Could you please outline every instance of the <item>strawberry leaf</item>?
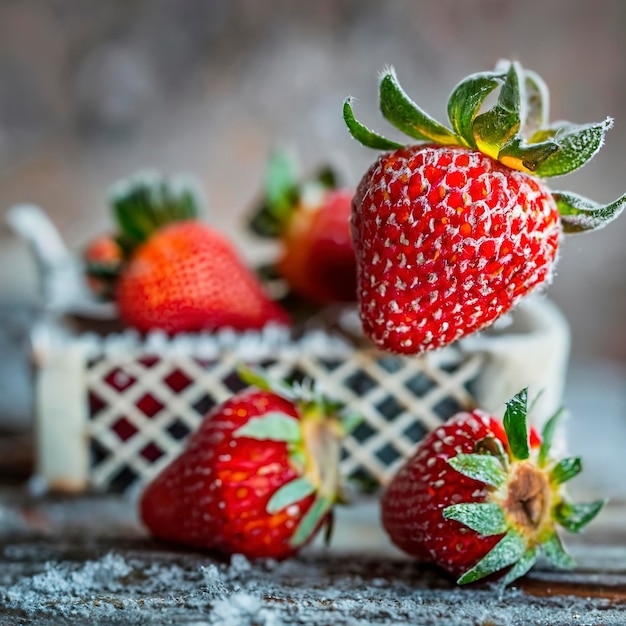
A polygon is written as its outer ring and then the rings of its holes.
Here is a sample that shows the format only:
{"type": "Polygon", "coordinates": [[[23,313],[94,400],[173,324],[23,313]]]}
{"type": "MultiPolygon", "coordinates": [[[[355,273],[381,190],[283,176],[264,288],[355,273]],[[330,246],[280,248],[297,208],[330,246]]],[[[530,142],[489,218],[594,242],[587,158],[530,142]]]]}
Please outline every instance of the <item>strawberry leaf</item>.
{"type": "Polygon", "coordinates": [[[468,76],[455,87],[448,101],[448,116],[452,127],[465,146],[475,148],[476,144],[472,129],[473,123],[485,98],[499,85],[501,84],[505,74],[496,72],[483,72],[468,76]]]}
{"type": "Polygon", "coordinates": [[[448,460],[448,464],[454,469],[463,475],[483,483],[498,487],[506,481],[506,473],[498,459],[490,455],[478,454],[460,454],[448,460]]]}
{"type": "Polygon", "coordinates": [[[382,114],[391,124],[407,135],[415,139],[423,141],[433,141],[442,145],[459,145],[459,140],[451,131],[428,115],[416,104],[409,98],[400,85],[393,69],[388,69],[383,74],[380,82],[379,93],[379,103],[382,114]]]}
{"type": "Polygon", "coordinates": [[[161,227],[174,222],[198,218],[200,202],[193,183],[182,178],[167,179],[156,173],[143,173],[116,183],[109,192],[109,202],[122,235],[129,249],[143,242],[161,227]]]}
{"type": "Polygon", "coordinates": [[[281,380],[271,379],[261,372],[246,366],[240,365],[237,369],[238,375],[242,381],[248,385],[256,387],[261,390],[274,393],[286,399],[293,401],[298,400],[298,395],[291,386],[281,380]]]}
{"type": "Polygon", "coordinates": [[[351,413],[347,413],[347,414],[340,416],[340,424],[345,435],[351,434],[364,420],[363,415],[359,414],[351,413]]]}
{"type": "Polygon", "coordinates": [[[488,536],[502,534],[508,530],[508,526],[502,508],[498,505],[494,503],[463,503],[449,506],[443,510],[443,514],[444,518],[454,520],[468,527],[483,536],[488,536]]]}
{"type": "Polygon", "coordinates": [[[521,69],[518,63],[511,63],[496,104],[493,108],[475,118],[472,130],[476,145],[480,151],[496,159],[502,146],[511,139],[520,131],[522,102],[521,91],[522,87],[520,76],[521,69]]]}
{"type": "Polygon", "coordinates": [[[326,189],[331,190],[337,189],[339,184],[337,174],[334,169],[330,166],[325,166],[318,171],[314,179],[316,183],[326,189]]]}
{"type": "Polygon", "coordinates": [[[493,435],[485,437],[477,442],[474,449],[474,453],[479,454],[489,454],[498,459],[504,468],[508,468],[508,458],[501,441],[493,435]]]}
{"type": "Polygon", "coordinates": [[[555,430],[559,422],[565,411],[562,407],[550,418],[543,428],[541,436],[541,444],[538,459],[538,463],[540,467],[545,467],[548,461],[555,430]]]}
{"type": "Polygon", "coordinates": [[[295,167],[292,159],[286,152],[280,151],[276,151],[270,156],[266,178],[266,193],[267,199],[270,205],[279,205],[288,200],[296,184],[296,180],[295,167]]]}
{"type": "Polygon", "coordinates": [[[289,543],[295,547],[300,546],[308,540],[319,525],[332,508],[332,500],[324,496],[318,496],[301,521],[289,543]]]}
{"type": "Polygon", "coordinates": [[[531,144],[537,138],[553,137],[560,147],[560,151],[548,159],[537,168],[536,175],[544,178],[565,175],[585,165],[600,149],[604,143],[605,134],[612,127],[613,121],[610,117],[602,122],[593,124],[577,125],[565,122],[558,123],[551,129],[541,130],[532,137],[531,144]]]}
{"type": "Polygon", "coordinates": [[[351,104],[352,98],[345,98],[343,106],[343,117],[346,124],[351,135],[364,146],[379,150],[392,150],[403,147],[400,143],[390,140],[372,131],[356,120],[351,104]]]}
{"type": "Polygon", "coordinates": [[[265,199],[250,220],[249,225],[252,231],[259,236],[271,238],[279,237],[284,231],[299,201],[300,191],[297,183],[294,162],[286,151],[276,151],[270,157],[267,168],[265,186],[265,199]]]}
{"type": "Polygon", "coordinates": [[[550,535],[548,539],[541,544],[541,548],[548,559],[557,567],[563,569],[571,569],[575,564],[574,560],[565,550],[558,534],[555,532],[550,535]]]}
{"type": "Polygon", "coordinates": [[[527,414],[527,401],[528,389],[526,388],[521,391],[508,402],[506,411],[503,420],[503,425],[507,435],[511,452],[514,458],[520,460],[528,459],[530,453],[527,424],[526,420],[527,414]]]}
{"type": "Polygon", "coordinates": [[[536,171],[539,165],[560,149],[559,145],[550,139],[544,142],[532,144],[526,144],[522,138],[518,137],[514,137],[503,145],[498,154],[498,160],[509,167],[516,169],[523,169],[530,172],[536,171]]]}
{"type": "Polygon", "coordinates": [[[574,457],[561,460],[560,462],[553,467],[550,473],[550,479],[555,484],[561,484],[568,481],[578,475],[582,470],[582,461],[580,457],[574,457]]]}
{"type": "Polygon", "coordinates": [[[557,191],[552,193],[559,211],[564,233],[571,234],[599,230],[618,217],[626,206],[626,193],[611,204],[602,205],[577,194],[570,192],[557,191]]]}
{"type": "Polygon", "coordinates": [[[85,273],[89,276],[100,280],[114,282],[119,277],[121,269],[121,263],[91,262],[85,263],[85,273]]]}
{"type": "Polygon", "coordinates": [[[606,500],[600,500],[589,503],[572,504],[565,502],[561,502],[556,508],[554,512],[555,520],[567,530],[573,533],[578,533],[590,522],[594,519],[607,502],[606,500]]]}
{"type": "Polygon", "coordinates": [[[523,576],[533,567],[537,559],[537,551],[534,547],[526,551],[522,556],[499,582],[502,587],[505,587],[514,581],[523,576]]]}
{"type": "Polygon", "coordinates": [[[292,480],[281,487],[272,495],[268,502],[265,510],[270,514],[274,514],[291,505],[299,502],[315,492],[317,488],[307,479],[303,477],[292,480]]]}
{"type": "Polygon", "coordinates": [[[538,74],[530,70],[523,70],[526,96],[526,118],[523,122],[523,132],[528,136],[547,124],[549,120],[549,91],[546,84],[538,74]]]}
{"type": "Polygon", "coordinates": [[[526,541],[515,529],[510,529],[507,533],[496,545],[493,549],[489,552],[473,567],[462,575],[457,582],[459,584],[465,584],[474,582],[517,562],[523,557],[527,549],[526,541]]]}
{"type": "Polygon", "coordinates": [[[236,430],[233,434],[234,437],[247,437],[261,441],[267,440],[291,443],[300,443],[302,440],[302,435],[300,423],[297,419],[289,415],[278,412],[269,412],[262,416],[253,418],[243,426],[236,430]]]}

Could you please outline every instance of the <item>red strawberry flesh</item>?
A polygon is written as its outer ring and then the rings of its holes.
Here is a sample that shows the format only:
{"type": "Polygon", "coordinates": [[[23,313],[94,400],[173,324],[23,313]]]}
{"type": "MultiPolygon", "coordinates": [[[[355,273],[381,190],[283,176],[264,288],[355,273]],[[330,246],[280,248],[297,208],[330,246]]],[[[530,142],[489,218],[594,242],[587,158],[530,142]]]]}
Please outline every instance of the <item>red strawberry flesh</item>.
{"type": "Polygon", "coordinates": [[[298,418],[296,407],[290,402],[265,391],[237,395],[205,419],[197,432],[192,436],[184,453],[150,484],[141,499],[141,516],[144,522],[157,537],[226,553],[242,553],[251,558],[263,557],[284,558],[297,551],[290,541],[298,524],[314,502],[314,494],[270,516],[266,509],[268,502],[278,488],[298,477],[299,473],[290,462],[286,443],[232,436],[235,431],[253,418],[274,410],[298,418]]]}
{"type": "Polygon", "coordinates": [[[412,353],[435,349],[488,325],[509,309],[525,294],[548,279],[559,243],[560,227],[556,203],[540,180],[523,172],[511,169],[479,152],[460,147],[422,145],[404,148],[382,155],[364,177],[354,198],[352,225],[358,264],[358,285],[361,315],[366,333],[379,347],[396,352],[412,353]]]}
{"type": "Polygon", "coordinates": [[[137,249],[122,274],[117,285],[116,298],[123,321],[143,332],[156,328],[172,333],[217,329],[227,327],[237,330],[258,329],[271,322],[285,325],[289,322],[287,314],[263,292],[261,286],[250,270],[245,266],[225,237],[213,229],[195,220],[188,220],[165,226],[137,249]]]}
{"type": "Polygon", "coordinates": [[[447,506],[468,502],[480,502],[487,499],[489,493],[485,484],[459,474],[450,480],[451,476],[457,473],[448,465],[448,460],[460,453],[473,453],[477,441],[501,431],[501,425],[485,413],[461,413],[446,425],[433,432],[421,445],[418,452],[401,469],[382,498],[383,526],[398,547],[424,561],[437,560],[438,564],[454,576],[459,576],[473,565],[498,543],[502,536],[478,537],[471,531],[458,522],[444,519],[442,512],[447,506]],[[451,535],[455,541],[450,542],[451,535]]]}

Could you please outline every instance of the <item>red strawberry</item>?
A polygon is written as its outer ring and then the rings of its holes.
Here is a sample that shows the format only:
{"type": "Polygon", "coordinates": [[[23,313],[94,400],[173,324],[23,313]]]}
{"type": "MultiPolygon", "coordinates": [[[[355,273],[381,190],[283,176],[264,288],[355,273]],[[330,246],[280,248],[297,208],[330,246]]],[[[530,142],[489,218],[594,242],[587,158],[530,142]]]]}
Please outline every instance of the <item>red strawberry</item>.
{"type": "Polygon", "coordinates": [[[626,195],[605,207],[571,193],[550,191],[541,178],[566,174],[585,164],[599,149],[612,122],[578,126],[564,122],[547,126],[546,87],[538,76],[513,63],[506,69],[472,75],[455,87],[447,106],[453,131],[433,120],[405,95],[392,70],[384,72],[380,85],[380,109],[388,121],[422,144],[405,147],[372,132],[355,120],[349,98],[344,104],[344,118],[353,136],[366,146],[390,151],[383,154],[364,176],[354,197],[352,226],[358,265],[358,291],[361,317],[366,333],[378,347],[401,353],[418,353],[438,348],[491,324],[527,293],[550,280],[561,234],[598,229],[616,217],[626,205],[626,195]],[[499,99],[491,109],[481,113],[482,101],[501,84],[499,99]]]}
{"type": "Polygon", "coordinates": [[[551,440],[560,412],[547,423],[541,439],[532,428],[529,436],[526,423],[528,393],[524,390],[508,403],[503,425],[482,411],[458,414],[428,436],[394,478],[384,494],[382,502],[383,525],[394,542],[405,551],[425,561],[432,561],[457,578],[459,584],[469,583],[496,573],[504,586],[526,573],[541,552],[558,567],[571,567],[574,561],[564,550],[555,528],[557,522],[570,532],[578,532],[597,515],[605,501],[574,505],[566,501],[561,485],[581,471],[581,458],[568,458],[556,463],[548,456],[551,440]]]}
{"type": "Polygon", "coordinates": [[[334,173],[329,169],[325,169],[312,181],[299,186],[295,181],[291,164],[286,155],[278,154],[270,160],[265,204],[251,219],[251,228],[258,235],[280,239],[282,244],[281,255],[275,266],[277,273],[285,280],[292,291],[302,297],[317,303],[356,302],[356,262],[349,224],[353,191],[346,189],[338,189],[334,173]]]}
{"type": "Polygon", "coordinates": [[[95,295],[105,298],[110,298],[113,293],[113,288],[123,261],[123,251],[112,234],[101,234],[89,242],[83,251],[83,259],[87,276],[87,283],[90,289],[95,295]]]}
{"type": "Polygon", "coordinates": [[[272,391],[265,380],[247,373],[248,379],[263,389],[245,391],[234,396],[207,416],[180,456],[161,472],[145,490],[140,505],[142,520],[158,538],[218,551],[226,554],[241,553],[250,558],[268,557],[283,558],[291,555],[310,540],[323,524],[328,522],[332,506],[338,500],[338,472],[340,439],[354,424],[336,417],[337,407],[304,390],[297,390],[281,385],[272,391]]]}
{"type": "Polygon", "coordinates": [[[229,327],[239,330],[258,329],[271,322],[287,324],[288,318],[285,312],[264,293],[258,280],[244,264],[229,241],[220,233],[197,220],[197,206],[193,195],[186,189],[177,189],[160,180],[155,183],[138,180],[114,198],[114,206],[126,248],[130,251],[128,261],[122,270],[117,283],[115,295],[121,318],[126,323],[144,332],[157,328],[173,333],[207,330],[229,327]]]}

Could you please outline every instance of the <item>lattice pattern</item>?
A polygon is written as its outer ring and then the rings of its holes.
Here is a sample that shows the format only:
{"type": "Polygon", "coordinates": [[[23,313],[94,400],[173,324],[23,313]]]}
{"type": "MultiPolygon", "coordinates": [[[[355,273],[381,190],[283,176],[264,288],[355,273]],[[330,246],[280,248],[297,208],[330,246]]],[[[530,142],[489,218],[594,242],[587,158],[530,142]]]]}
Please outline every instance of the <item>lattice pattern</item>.
{"type": "MultiPolygon", "coordinates": [[[[87,427],[91,453],[90,482],[95,489],[123,491],[138,480],[143,481],[153,476],[179,452],[186,438],[197,426],[207,411],[244,387],[235,371],[242,358],[232,352],[225,352],[217,359],[205,359],[179,354],[158,357],[147,354],[133,356],[123,353],[101,355],[89,362],[86,374],[90,419],[87,427]]],[[[263,367],[270,375],[292,380],[313,377],[329,394],[364,416],[364,421],[345,442],[341,467],[344,475],[370,485],[386,482],[424,434],[460,409],[472,406],[471,384],[481,368],[483,357],[478,354],[463,358],[453,352],[454,358],[440,361],[392,356],[374,352],[355,350],[342,357],[322,358],[301,350],[290,350],[271,358],[247,363],[263,367]]]]}

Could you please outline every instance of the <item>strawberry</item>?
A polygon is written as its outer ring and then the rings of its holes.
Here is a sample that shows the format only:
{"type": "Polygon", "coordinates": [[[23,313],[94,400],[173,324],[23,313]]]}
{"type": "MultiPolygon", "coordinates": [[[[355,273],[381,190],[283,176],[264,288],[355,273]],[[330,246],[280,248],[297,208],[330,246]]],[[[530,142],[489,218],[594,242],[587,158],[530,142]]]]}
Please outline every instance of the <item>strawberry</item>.
{"type": "Polygon", "coordinates": [[[229,241],[221,233],[197,220],[197,202],[190,189],[169,184],[165,181],[137,179],[114,194],[113,205],[122,235],[120,237],[128,256],[116,285],[115,297],[122,321],[144,332],[158,328],[173,334],[230,327],[237,330],[258,329],[271,322],[287,324],[288,318],[285,312],[264,293],[258,280],[244,264],[229,241]]]}
{"type": "Polygon", "coordinates": [[[581,458],[569,458],[556,462],[549,455],[552,437],[561,411],[548,421],[540,438],[533,429],[527,430],[527,390],[523,390],[508,403],[503,424],[481,410],[456,415],[427,437],[393,479],[383,495],[382,504],[383,525],[395,544],[405,551],[425,561],[433,562],[458,579],[459,584],[469,583],[493,575],[501,577],[501,584],[506,585],[527,572],[541,553],[559,567],[571,567],[574,560],[565,552],[554,525],[559,524],[571,532],[578,532],[598,514],[605,501],[576,505],[568,502],[560,486],[581,471],[581,458]]]}
{"type": "Polygon", "coordinates": [[[380,107],[385,119],[419,142],[407,147],[374,133],[355,119],[350,98],[344,102],[344,118],[352,135],[367,147],[386,150],[365,174],[354,197],[352,227],[357,259],[360,312],[365,332],[378,347],[400,353],[417,354],[443,346],[491,324],[528,293],[550,281],[562,234],[596,230],[618,216],[626,204],[626,194],[605,207],[570,192],[551,191],[542,178],[566,174],[582,166],[598,151],[613,120],[608,119],[597,124],[578,125],[562,122],[550,126],[547,121],[547,90],[541,78],[513,62],[506,67],[468,77],[454,89],[447,105],[452,131],[427,115],[403,92],[392,69],[384,72],[380,85],[380,107]],[[499,98],[493,108],[480,112],[485,98],[500,85],[499,98]]]}
{"type": "Polygon", "coordinates": [[[354,419],[337,417],[338,406],[325,400],[309,388],[269,382],[257,374],[246,371],[241,377],[258,387],[237,394],[206,416],[199,428],[189,440],[184,451],[151,482],[143,493],[140,504],[141,519],[158,538],[217,551],[227,554],[241,553],[250,558],[286,558],[310,541],[322,525],[330,523],[332,506],[339,499],[338,469],[341,437],[357,424],[354,419]]]}
{"type": "Polygon", "coordinates": [[[94,294],[100,297],[108,299],[112,296],[115,282],[123,261],[123,251],[113,235],[107,233],[100,235],[89,241],[82,254],[83,261],[85,266],[87,285],[94,294]]]}
{"type": "Polygon", "coordinates": [[[267,179],[266,197],[263,205],[253,217],[250,223],[251,228],[257,235],[279,239],[282,245],[281,254],[273,269],[285,281],[292,292],[315,303],[356,302],[356,261],[349,223],[353,191],[345,188],[338,188],[335,173],[329,168],[325,168],[312,180],[300,185],[295,180],[291,161],[285,154],[277,153],[270,160],[267,179]]]}

